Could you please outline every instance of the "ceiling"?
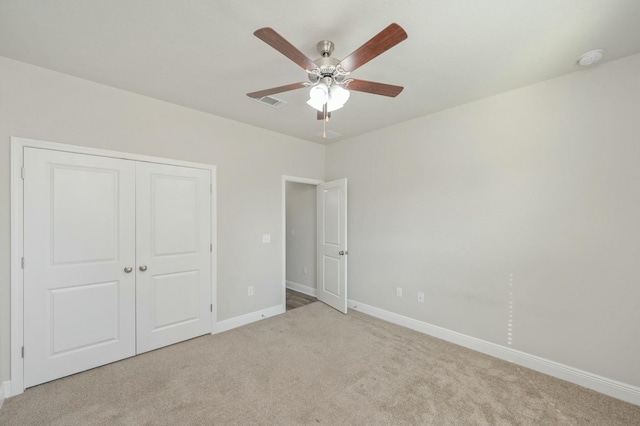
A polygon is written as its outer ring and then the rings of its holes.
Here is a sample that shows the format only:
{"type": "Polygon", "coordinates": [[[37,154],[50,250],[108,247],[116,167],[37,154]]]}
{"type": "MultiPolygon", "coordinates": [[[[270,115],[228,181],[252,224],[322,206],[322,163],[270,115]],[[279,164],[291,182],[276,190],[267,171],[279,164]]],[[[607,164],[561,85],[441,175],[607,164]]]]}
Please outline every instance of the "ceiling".
{"type": "Polygon", "coordinates": [[[593,49],[605,49],[605,62],[640,52],[640,0],[398,0],[327,0],[319,1],[295,0],[106,0],[0,0],[0,55],[21,61],[318,143],[333,142],[526,85],[579,70],[576,61],[583,52],[593,49]],[[343,136],[325,140],[320,137],[322,122],[316,120],[316,111],[306,105],[308,90],[304,89],[273,95],[288,103],[277,109],[248,98],[246,93],[307,80],[305,71],[253,35],[255,29],[270,26],[313,60],[319,57],[315,43],[326,38],[335,42],[334,57],[343,58],[394,21],[408,32],[408,39],[351,73],[354,78],[404,86],[404,90],[396,99],[354,91],[345,107],[333,113],[327,129],[343,136]]]}

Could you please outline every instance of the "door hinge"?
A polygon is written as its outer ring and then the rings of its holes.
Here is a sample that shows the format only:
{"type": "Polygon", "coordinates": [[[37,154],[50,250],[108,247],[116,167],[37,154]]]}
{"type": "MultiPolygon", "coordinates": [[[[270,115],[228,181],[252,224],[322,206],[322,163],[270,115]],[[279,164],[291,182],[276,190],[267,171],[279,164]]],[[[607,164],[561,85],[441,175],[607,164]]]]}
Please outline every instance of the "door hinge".
{"type": "Polygon", "coordinates": [[[210,244],[210,252],[214,251],[213,250],[213,246],[211,242],[210,244]]]}
{"type": "Polygon", "coordinates": [[[24,263],[25,265],[24,257],[22,257],[21,260],[21,268],[24,269],[24,263]]]}
{"type": "Polygon", "coordinates": [[[213,310],[213,306],[214,305],[210,304],[210,312],[214,311],[213,310]]]}
{"type": "Polygon", "coordinates": [[[25,168],[23,167],[21,167],[21,177],[24,181],[25,177],[25,168]]]}
{"type": "Polygon", "coordinates": [[[21,351],[21,357],[24,358],[24,346],[22,346],[21,351]]]}

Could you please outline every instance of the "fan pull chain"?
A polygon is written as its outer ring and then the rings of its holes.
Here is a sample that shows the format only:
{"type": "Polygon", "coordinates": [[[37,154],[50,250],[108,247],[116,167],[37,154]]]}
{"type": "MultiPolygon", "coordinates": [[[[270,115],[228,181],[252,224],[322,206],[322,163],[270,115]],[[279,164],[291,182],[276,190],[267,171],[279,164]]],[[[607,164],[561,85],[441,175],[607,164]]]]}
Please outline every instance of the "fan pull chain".
{"type": "Polygon", "coordinates": [[[323,107],[324,118],[323,123],[323,139],[326,139],[326,123],[328,123],[329,119],[327,104],[325,103],[323,107]]]}
{"type": "Polygon", "coordinates": [[[322,120],[322,139],[326,139],[327,137],[327,114],[325,111],[324,116],[324,120],[322,120]]]}

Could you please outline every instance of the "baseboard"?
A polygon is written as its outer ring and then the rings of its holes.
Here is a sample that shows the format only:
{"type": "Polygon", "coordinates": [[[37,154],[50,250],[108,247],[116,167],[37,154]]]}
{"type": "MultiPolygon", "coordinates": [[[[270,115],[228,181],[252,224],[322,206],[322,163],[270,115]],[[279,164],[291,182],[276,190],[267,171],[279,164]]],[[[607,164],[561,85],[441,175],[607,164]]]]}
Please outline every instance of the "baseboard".
{"type": "Polygon", "coordinates": [[[349,308],[410,329],[430,335],[455,344],[501,359],[526,367],[531,369],[587,388],[618,399],[640,406],[640,388],[581,370],[540,357],[470,336],[428,323],[420,321],[388,311],[351,300],[347,302],[349,308]]]}
{"type": "Polygon", "coordinates": [[[213,333],[214,334],[220,333],[226,331],[264,319],[284,313],[286,309],[281,305],[277,305],[266,309],[253,312],[218,322],[213,333]]]}
{"type": "Polygon", "coordinates": [[[12,396],[11,391],[11,382],[9,381],[4,381],[0,386],[0,409],[2,406],[5,398],[10,398],[8,397],[12,396]]]}
{"type": "Polygon", "coordinates": [[[289,289],[308,295],[313,297],[317,297],[317,292],[316,288],[314,288],[294,282],[290,281],[286,281],[286,287],[289,289]]]}

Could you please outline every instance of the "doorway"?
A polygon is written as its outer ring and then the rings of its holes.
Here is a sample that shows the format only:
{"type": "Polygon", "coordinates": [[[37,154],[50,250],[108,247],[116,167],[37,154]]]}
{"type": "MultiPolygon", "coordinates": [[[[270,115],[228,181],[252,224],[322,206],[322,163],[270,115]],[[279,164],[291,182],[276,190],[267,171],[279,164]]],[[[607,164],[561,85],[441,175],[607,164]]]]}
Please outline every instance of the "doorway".
{"type": "Polygon", "coordinates": [[[317,222],[316,215],[317,209],[316,190],[319,183],[310,183],[287,179],[284,183],[285,201],[285,236],[283,240],[285,245],[285,280],[286,294],[285,299],[286,311],[315,301],[317,294],[316,278],[317,248],[317,222]]]}
{"type": "Polygon", "coordinates": [[[286,293],[288,286],[300,292],[315,296],[320,301],[345,314],[347,314],[347,178],[339,179],[329,182],[311,179],[282,176],[282,239],[283,243],[282,262],[282,307],[286,311],[286,293]],[[287,213],[287,198],[302,200],[295,207],[290,205],[287,213]],[[312,196],[315,189],[316,200],[314,215],[312,196]],[[299,229],[303,229],[305,234],[304,238],[299,238],[299,229]],[[309,273],[312,265],[316,274],[309,273]],[[299,209],[301,213],[294,213],[292,209],[299,209]],[[315,233],[311,230],[315,221],[315,233]],[[315,246],[315,257],[311,255],[315,246]],[[291,184],[304,184],[299,187],[291,184]],[[303,284],[293,280],[302,280],[303,284]],[[301,228],[296,228],[302,222],[301,228]]]}

